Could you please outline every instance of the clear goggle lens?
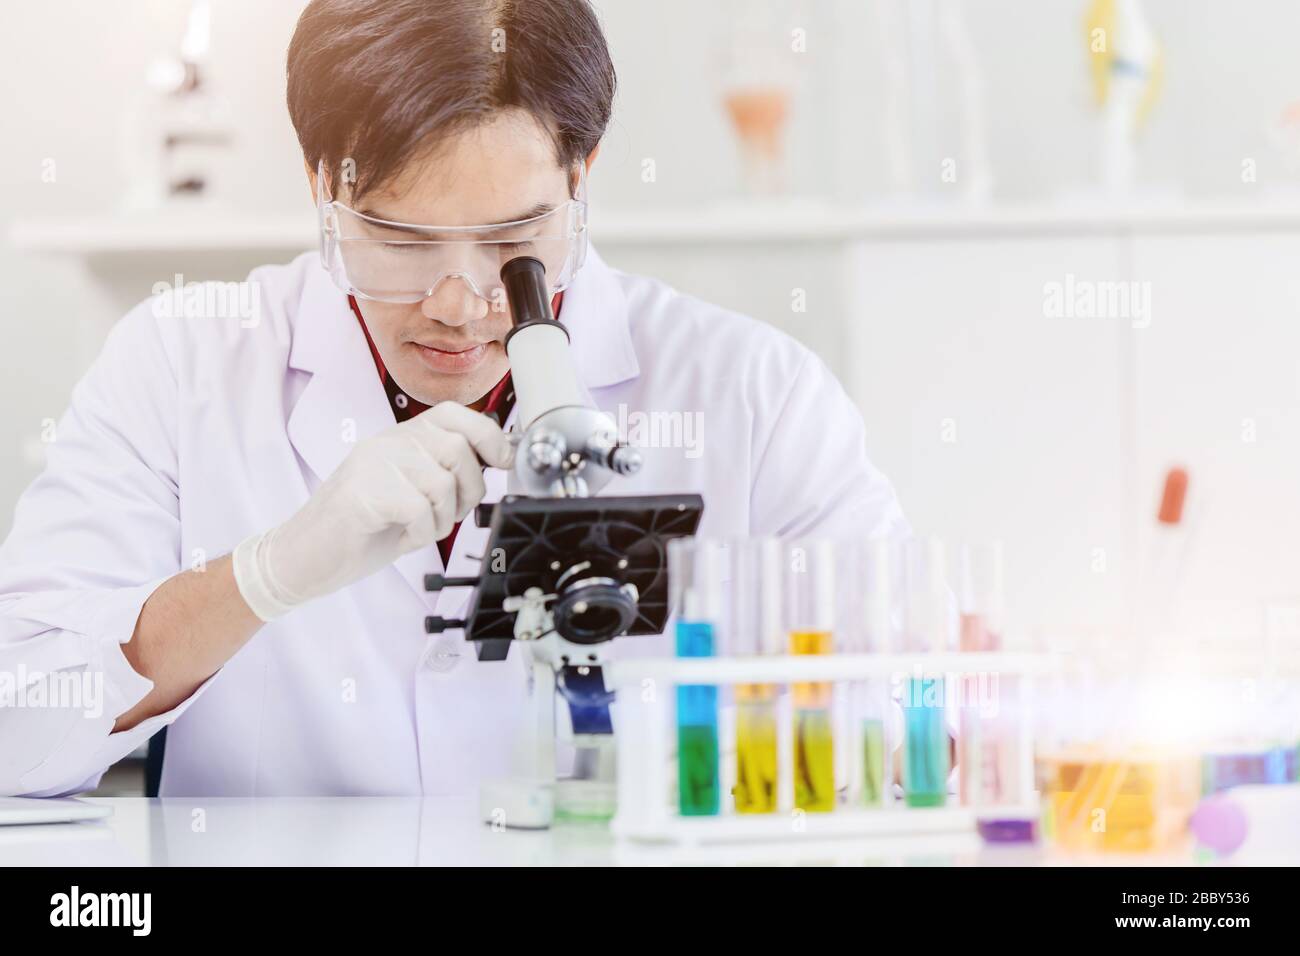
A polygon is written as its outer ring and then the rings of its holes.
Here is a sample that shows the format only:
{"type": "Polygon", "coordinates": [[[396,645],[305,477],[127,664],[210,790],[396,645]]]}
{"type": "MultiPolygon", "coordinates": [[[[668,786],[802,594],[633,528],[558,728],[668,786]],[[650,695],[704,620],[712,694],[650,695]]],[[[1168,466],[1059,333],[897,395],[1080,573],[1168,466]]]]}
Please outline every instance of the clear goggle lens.
{"type": "Polygon", "coordinates": [[[466,227],[444,227],[391,222],[367,216],[327,197],[322,165],[318,170],[318,199],[322,263],[340,288],[361,298],[398,303],[416,303],[432,295],[443,282],[456,277],[490,305],[505,307],[505,297],[500,278],[501,266],[518,256],[532,256],[543,262],[552,293],[566,289],[585,259],[586,235],[585,172],[580,165],[575,176],[574,198],[542,216],[507,224],[466,227]]]}

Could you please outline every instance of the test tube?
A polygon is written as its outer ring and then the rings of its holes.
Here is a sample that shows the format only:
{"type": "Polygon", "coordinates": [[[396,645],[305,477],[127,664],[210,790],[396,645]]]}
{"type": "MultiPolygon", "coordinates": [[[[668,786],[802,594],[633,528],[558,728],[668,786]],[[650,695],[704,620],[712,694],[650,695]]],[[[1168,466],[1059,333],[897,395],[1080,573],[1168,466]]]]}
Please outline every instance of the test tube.
{"type": "MultiPolygon", "coordinates": [[[[829,540],[792,544],[787,555],[789,651],[793,655],[827,655],[832,652],[835,602],[835,547],[829,540]]],[[[794,760],[794,806],[807,812],[829,812],[835,807],[834,741],[832,729],[832,684],[828,682],[796,682],[792,685],[794,760]]]]}
{"type": "MultiPolygon", "coordinates": [[[[1012,806],[1023,802],[1026,791],[1022,777],[1020,720],[1024,718],[1019,683],[1015,676],[983,672],[962,677],[959,761],[959,791],[962,804],[982,808],[1012,806]]],[[[960,651],[965,652],[995,652],[1003,650],[1003,550],[1000,541],[962,547],[960,566],[960,651]]]]}
{"type": "MultiPolygon", "coordinates": [[[[905,731],[903,761],[903,785],[905,801],[909,807],[937,807],[945,805],[950,767],[949,741],[944,716],[945,685],[942,676],[917,670],[907,681],[903,697],[905,731]]],[[[944,550],[941,542],[933,537],[908,541],[905,548],[906,611],[905,618],[905,647],[911,653],[933,653],[946,650],[950,598],[944,570],[944,550]]]]}
{"type": "MultiPolygon", "coordinates": [[[[781,546],[775,538],[759,538],[733,549],[732,582],[728,603],[731,645],[737,655],[777,655],[782,649],[782,563],[781,546]]],[[[734,687],[736,751],[736,781],[733,792],[735,811],[742,814],[775,813],[778,806],[778,695],[775,684],[741,684],[734,687]]]]}
{"type": "MultiPolygon", "coordinates": [[[[674,611],[677,615],[675,630],[676,653],[678,657],[713,657],[716,653],[716,630],[721,609],[722,547],[715,542],[683,537],[669,542],[669,561],[674,611]]],[[[679,684],[676,690],[677,712],[679,814],[686,816],[718,815],[720,808],[718,713],[718,691],[715,685],[679,684]]]]}
{"type": "MultiPolygon", "coordinates": [[[[861,733],[861,798],[864,805],[875,807],[886,806],[889,802],[889,789],[891,777],[889,758],[890,752],[887,721],[890,702],[887,682],[867,681],[857,686],[855,711],[861,733]]],[[[865,542],[861,570],[863,576],[862,637],[858,650],[863,653],[886,653],[890,650],[891,612],[892,603],[889,542],[883,538],[865,542]]]]}

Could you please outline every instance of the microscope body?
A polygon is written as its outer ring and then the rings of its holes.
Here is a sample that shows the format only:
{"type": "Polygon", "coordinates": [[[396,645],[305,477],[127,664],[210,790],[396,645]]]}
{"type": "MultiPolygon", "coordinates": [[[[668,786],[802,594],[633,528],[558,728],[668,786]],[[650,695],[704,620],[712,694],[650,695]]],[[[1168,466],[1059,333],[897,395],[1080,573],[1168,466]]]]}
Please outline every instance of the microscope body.
{"type": "Polygon", "coordinates": [[[505,341],[516,397],[517,447],[510,493],[498,503],[478,507],[477,522],[490,528],[487,554],[504,554],[504,568],[487,567],[477,578],[455,579],[429,574],[425,587],[472,586],[477,589],[465,620],[426,619],[426,631],[460,628],[478,645],[479,660],[505,660],[512,645],[524,652],[530,708],[514,756],[514,777],[482,786],[479,803],[484,820],[495,826],[544,829],[555,817],[557,787],[586,788],[582,800],[614,799],[612,729],[603,671],[610,641],[623,634],[660,633],[667,619],[666,541],[695,531],[704,505],[698,495],[595,497],[614,477],[635,474],[643,463],[638,451],[620,443],[614,419],[593,406],[579,383],[566,330],[552,315],[544,265],[536,259],[521,256],[506,263],[501,273],[515,322],[505,341]],[[574,778],[557,782],[555,726],[557,698],[567,703],[577,752],[574,778]]]}
{"type": "Polygon", "coordinates": [[[505,341],[514,382],[520,431],[514,474],[522,493],[538,497],[584,497],[597,494],[615,475],[631,475],[641,468],[641,458],[634,449],[620,444],[616,424],[608,414],[590,406],[588,398],[579,385],[566,328],[549,316],[549,303],[543,303],[548,318],[528,320],[516,324],[505,341]]]}

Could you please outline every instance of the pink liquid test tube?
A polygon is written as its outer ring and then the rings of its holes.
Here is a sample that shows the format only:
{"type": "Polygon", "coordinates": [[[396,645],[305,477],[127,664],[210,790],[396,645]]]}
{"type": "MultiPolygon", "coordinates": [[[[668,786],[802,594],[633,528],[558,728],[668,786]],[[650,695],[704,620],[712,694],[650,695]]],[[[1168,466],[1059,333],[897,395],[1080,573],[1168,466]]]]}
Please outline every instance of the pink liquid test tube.
{"type": "MultiPolygon", "coordinates": [[[[990,669],[968,674],[963,679],[959,758],[959,795],[962,803],[979,811],[1016,806],[1023,802],[1024,788],[1020,725],[1023,713],[1019,678],[990,669]]],[[[962,548],[960,568],[960,650],[965,653],[995,653],[1003,650],[1003,553],[1000,541],[962,548]]]]}

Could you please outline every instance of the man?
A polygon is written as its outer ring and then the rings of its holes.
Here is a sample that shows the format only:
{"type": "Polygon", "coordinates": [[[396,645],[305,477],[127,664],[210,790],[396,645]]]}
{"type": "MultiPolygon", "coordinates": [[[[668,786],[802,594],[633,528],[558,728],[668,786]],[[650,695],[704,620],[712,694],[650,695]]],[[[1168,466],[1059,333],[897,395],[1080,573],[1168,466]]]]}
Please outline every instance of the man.
{"type": "Polygon", "coordinates": [[[476,574],[487,532],[462,522],[476,503],[504,493],[512,446],[492,416],[511,423],[512,385],[503,340],[512,323],[497,273],[505,260],[524,253],[541,258],[589,400],[618,418],[674,415],[692,441],[647,448],[641,473],[618,481],[619,494],[701,492],[706,503],[702,535],[882,535],[903,528],[893,489],[867,462],[861,418],[818,358],[775,330],[608,267],[585,243],[585,179],[609,119],[615,82],[604,39],[586,1],[313,0],[303,12],[288,54],[288,102],[321,221],[321,252],[252,272],[258,316],[171,317],[155,298],[119,322],[60,423],[46,469],[22,498],[0,558],[0,668],[35,682],[82,673],[102,690],[102,707],[0,708],[0,792],[47,795],[91,788],[105,768],[170,724],[161,791],[165,795],[389,794],[454,792],[503,771],[524,695],[520,657],[480,663],[457,634],[425,637],[426,614],[456,615],[465,592],[424,593],[424,573],[476,574]]]}

